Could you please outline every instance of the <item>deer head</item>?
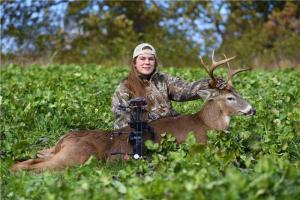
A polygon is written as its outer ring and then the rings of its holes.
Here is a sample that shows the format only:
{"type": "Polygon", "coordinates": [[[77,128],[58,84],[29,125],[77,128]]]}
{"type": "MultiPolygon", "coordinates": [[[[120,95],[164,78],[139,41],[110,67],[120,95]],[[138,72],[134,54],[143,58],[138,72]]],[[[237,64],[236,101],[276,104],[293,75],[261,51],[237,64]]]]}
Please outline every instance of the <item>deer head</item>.
{"type": "Polygon", "coordinates": [[[215,129],[218,130],[226,129],[229,125],[230,117],[234,115],[255,115],[256,111],[239,93],[235,91],[232,81],[233,76],[241,72],[249,70],[250,69],[245,69],[233,70],[230,68],[229,61],[233,60],[236,57],[227,58],[224,54],[224,60],[218,61],[214,61],[214,51],[212,54],[212,63],[210,67],[207,67],[201,58],[201,62],[204,67],[208,73],[211,79],[211,87],[212,89],[210,95],[207,99],[207,103],[203,106],[205,107],[200,111],[200,116],[202,117],[206,124],[215,129]],[[221,89],[217,88],[217,83],[218,79],[213,74],[214,70],[219,66],[220,66],[226,63],[228,68],[228,73],[226,87],[221,89]]]}

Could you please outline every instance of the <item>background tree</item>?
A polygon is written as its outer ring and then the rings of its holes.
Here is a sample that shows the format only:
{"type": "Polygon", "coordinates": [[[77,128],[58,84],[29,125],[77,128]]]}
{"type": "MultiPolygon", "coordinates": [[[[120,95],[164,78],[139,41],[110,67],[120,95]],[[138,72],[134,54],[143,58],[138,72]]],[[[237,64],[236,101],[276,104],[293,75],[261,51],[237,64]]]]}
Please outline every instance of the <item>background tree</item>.
{"type": "Polygon", "coordinates": [[[262,2],[256,1],[244,1],[240,2],[228,2],[228,9],[231,11],[225,24],[226,28],[222,34],[222,40],[221,51],[227,52],[231,52],[239,56],[242,65],[251,65],[270,68],[272,67],[293,66],[299,65],[299,58],[297,55],[300,50],[299,42],[300,42],[299,32],[300,26],[300,21],[299,17],[300,13],[300,2],[278,1],[266,1],[262,2]]]}
{"type": "Polygon", "coordinates": [[[243,1],[239,2],[231,1],[226,2],[170,1],[105,1],[101,0],[79,1],[56,0],[52,1],[17,1],[1,1],[1,31],[2,61],[11,62],[14,58],[33,60],[42,58],[48,63],[91,63],[107,65],[129,65],[132,50],[138,43],[147,41],[153,44],[158,50],[161,63],[166,66],[199,66],[199,55],[210,55],[213,48],[231,55],[239,55],[239,64],[246,65],[271,67],[292,66],[300,65],[296,53],[299,49],[299,2],[279,1],[243,1]]]}

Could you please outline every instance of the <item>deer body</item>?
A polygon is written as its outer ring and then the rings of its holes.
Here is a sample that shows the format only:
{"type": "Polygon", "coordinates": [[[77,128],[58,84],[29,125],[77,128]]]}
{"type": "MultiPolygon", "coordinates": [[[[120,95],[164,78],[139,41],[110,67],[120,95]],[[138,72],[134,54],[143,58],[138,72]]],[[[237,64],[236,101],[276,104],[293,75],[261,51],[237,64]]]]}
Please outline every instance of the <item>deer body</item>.
{"type": "MultiPolygon", "coordinates": [[[[112,159],[116,157],[113,153],[120,152],[126,154],[132,153],[132,146],[128,142],[129,133],[133,129],[127,127],[118,131],[122,134],[114,133],[112,136],[111,132],[98,130],[90,131],[73,131],[65,134],[54,147],[38,152],[38,159],[30,159],[26,161],[17,163],[11,167],[12,171],[16,171],[21,169],[26,170],[41,171],[47,169],[62,169],[69,166],[73,166],[82,164],[88,160],[92,155],[99,159],[105,158],[112,159]]],[[[161,138],[160,134],[165,132],[173,134],[179,144],[186,139],[187,133],[194,132],[198,142],[206,142],[206,129],[196,124],[198,120],[196,116],[187,116],[169,117],[150,123],[150,126],[154,128],[156,135],[155,133],[154,142],[159,142],[161,138]],[[192,117],[195,120],[191,120],[192,117]]],[[[143,140],[150,139],[149,134],[145,133],[143,139],[143,140]]]]}
{"type": "MultiPolygon", "coordinates": [[[[160,142],[162,133],[170,133],[176,138],[176,142],[180,143],[184,141],[189,133],[193,132],[198,143],[205,143],[207,139],[207,132],[210,130],[222,131],[228,128],[231,116],[236,115],[254,115],[256,110],[233,89],[231,81],[232,76],[238,71],[230,71],[229,75],[228,86],[223,89],[216,88],[212,90],[209,98],[198,113],[190,115],[182,115],[174,117],[166,117],[148,124],[154,129],[155,134],[153,139],[150,134],[144,133],[143,140],[152,139],[156,142],[160,142]]],[[[99,130],[89,131],[73,131],[66,134],[62,137],[54,147],[38,152],[38,159],[32,159],[22,162],[17,163],[12,166],[12,171],[25,170],[41,171],[47,169],[62,169],[66,167],[82,164],[92,156],[94,156],[98,159],[104,158],[113,159],[117,156],[112,155],[117,152],[128,154],[132,152],[132,147],[128,142],[129,133],[133,131],[130,127],[126,127],[112,134],[112,132],[99,130]]],[[[212,72],[216,66],[212,66],[212,69],[208,70],[209,75],[211,76],[212,80],[216,80],[212,72]]],[[[214,64],[219,65],[229,61],[231,58],[214,64]]]]}

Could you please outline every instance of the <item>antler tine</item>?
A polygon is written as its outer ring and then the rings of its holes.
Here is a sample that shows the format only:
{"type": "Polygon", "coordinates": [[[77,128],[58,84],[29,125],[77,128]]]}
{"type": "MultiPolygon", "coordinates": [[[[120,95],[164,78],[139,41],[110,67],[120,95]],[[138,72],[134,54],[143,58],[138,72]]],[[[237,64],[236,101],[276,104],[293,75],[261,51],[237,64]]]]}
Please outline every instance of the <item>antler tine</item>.
{"type": "Polygon", "coordinates": [[[235,55],[234,57],[227,58],[227,56],[224,60],[216,61],[214,59],[214,52],[213,50],[212,59],[212,68],[216,68],[216,67],[221,65],[225,63],[227,63],[232,60],[235,59],[235,55]]]}
{"type": "Polygon", "coordinates": [[[223,60],[219,61],[215,61],[214,58],[214,51],[213,49],[212,56],[212,63],[210,67],[207,67],[204,62],[202,58],[203,57],[200,57],[201,63],[211,78],[212,80],[216,81],[216,78],[215,78],[213,73],[216,68],[221,65],[225,63],[227,63],[236,57],[227,58],[223,60]]]}
{"type": "Polygon", "coordinates": [[[200,60],[202,65],[209,75],[209,70],[207,66],[205,64],[201,56],[200,55],[200,60]]]}
{"type": "Polygon", "coordinates": [[[229,64],[227,63],[235,58],[236,57],[232,57],[228,58],[226,56],[224,60],[216,61],[214,59],[214,51],[213,49],[212,58],[212,64],[210,70],[211,75],[213,76],[213,72],[217,67],[222,65],[222,64],[226,63],[229,64]]]}
{"type": "MultiPolygon", "coordinates": [[[[228,70],[227,75],[227,85],[233,86],[232,85],[232,74],[231,76],[232,72],[229,62],[226,63],[227,65],[228,70]]],[[[226,60],[227,58],[227,57],[224,53],[223,55],[226,60]]]]}
{"type": "MultiPolygon", "coordinates": [[[[227,84],[230,88],[231,87],[233,86],[232,81],[233,76],[241,72],[251,70],[251,68],[240,69],[236,69],[234,70],[230,68],[229,62],[227,62],[228,72],[227,80],[227,84]]],[[[227,58],[225,54],[224,53],[223,55],[225,58],[226,60],[227,58]]]]}

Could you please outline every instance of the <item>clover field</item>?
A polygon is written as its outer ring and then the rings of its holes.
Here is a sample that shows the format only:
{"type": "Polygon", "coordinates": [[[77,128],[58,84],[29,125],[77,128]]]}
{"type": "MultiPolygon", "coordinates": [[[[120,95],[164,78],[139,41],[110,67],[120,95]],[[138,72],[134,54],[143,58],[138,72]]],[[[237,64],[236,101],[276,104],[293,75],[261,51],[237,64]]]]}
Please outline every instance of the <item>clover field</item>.
{"type": "MultiPolygon", "coordinates": [[[[151,159],[108,162],[104,160],[97,161],[93,156],[83,165],[56,172],[47,171],[37,174],[22,171],[14,174],[9,171],[9,167],[16,161],[35,157],[37,151],[53,145],[66,132],[73,129],[112,129],[113,115],[111,111],[111,97],[115,88],[128,72],[127,67],[106,67],[94,65],[63,65],[20,67],[13,65],[0,69],[1,77],[0,115],[1,119],[1,199],[135,199],[292,199],[297,199],[300,195],[300,71],[290,69],[269,71],[255,70],[235,76],[234,87],[257,109],[257,115],[249,117],[241,116],[232,118],[230,133],[209,131],[207,145],[198,145],[191,134],[182,145],[176,145],[171,135],[164,135],[164,139],[159,145],[148,141],[147,145],[152,153],[151,159]]],[[[170,67],[160,70],[175,76],[179,76],[190,81],[206,77],[205,70],[198,68],[174,68],[170,67]]],[[[202,100],[174,104],[175,109],[182,113],[194,113],[201,108],[202,100]]],[[[220,70],[220,74],[225,74],[225,70],[220,70]]]]}

